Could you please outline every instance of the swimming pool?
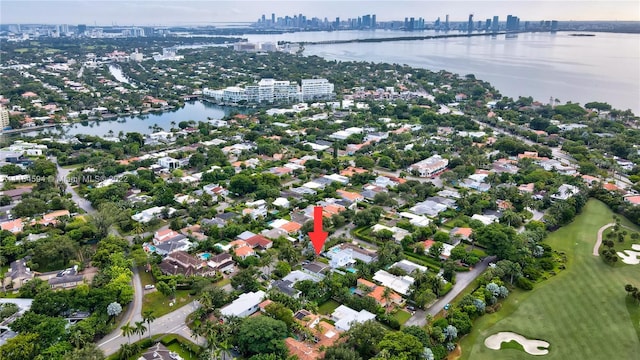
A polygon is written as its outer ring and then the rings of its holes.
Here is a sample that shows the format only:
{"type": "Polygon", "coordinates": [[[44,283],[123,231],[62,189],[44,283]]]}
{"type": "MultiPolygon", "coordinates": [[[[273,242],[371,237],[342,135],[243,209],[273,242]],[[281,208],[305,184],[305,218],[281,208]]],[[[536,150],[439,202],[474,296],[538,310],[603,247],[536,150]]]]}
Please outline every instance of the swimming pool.
{"type": "Polygon", "coordinates": [[[199,256],[202,260],[207,261],[211,256],[211,254],[209,253],[203,253],[199,254],[199,256]]]}

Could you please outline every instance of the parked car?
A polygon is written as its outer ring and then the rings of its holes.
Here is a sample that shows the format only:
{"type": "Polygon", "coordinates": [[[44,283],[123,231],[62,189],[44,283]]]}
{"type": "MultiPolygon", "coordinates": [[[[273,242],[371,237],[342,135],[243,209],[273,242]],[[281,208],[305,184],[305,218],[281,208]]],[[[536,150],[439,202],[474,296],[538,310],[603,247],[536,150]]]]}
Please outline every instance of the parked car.
{"type": "Polygon", "coordinates": [[[150,290],[155,288],[155,286],[153,285],[145,285],[144,288],[146,290],[150,290]]]}

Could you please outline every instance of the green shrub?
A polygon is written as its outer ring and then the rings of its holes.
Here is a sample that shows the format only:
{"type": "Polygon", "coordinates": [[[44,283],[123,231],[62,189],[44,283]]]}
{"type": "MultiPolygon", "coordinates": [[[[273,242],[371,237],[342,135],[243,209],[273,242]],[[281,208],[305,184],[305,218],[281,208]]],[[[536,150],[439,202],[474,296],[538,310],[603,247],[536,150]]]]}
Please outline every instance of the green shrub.
{"type": "Polygon", "coordinates": [[[516,285],[520,288],[524,290],[532,290],[533,288],[533,282],[528,279],[524,277],[519,277],[516,282],[516,285]]]}

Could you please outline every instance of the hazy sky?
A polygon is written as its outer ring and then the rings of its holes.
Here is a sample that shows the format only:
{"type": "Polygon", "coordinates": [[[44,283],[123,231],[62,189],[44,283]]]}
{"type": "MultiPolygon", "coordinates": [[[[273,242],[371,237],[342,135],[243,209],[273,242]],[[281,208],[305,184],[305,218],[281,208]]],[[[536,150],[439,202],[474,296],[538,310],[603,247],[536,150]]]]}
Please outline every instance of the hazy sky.
{"type": "Polygon", "coordinates": [[[497,14],[503,22],[507,14],[513,14],[524,20],[556,19],[561,20],[627,20],[640,21],[640,1],[608,0],[583,1],[577,0],[508,0],[488,1],[474,0],[458,1],[454,0],[442,1],[345,0],[339,1],[306,0],[288,1],[248,1],[244,0],[228,1],[205,0],[195,1],[163,0],[80,0],[76,1],[42,0],[0,0],[0,23],[43,23],[58,24],[63,23],[76,24],[80,23],[104,25],[153,25],[204,24],[216,22],[254,21],[264,13],[269,17],[272,12],[280,16],[302,13],[309,18],[314,17],[334,19],[338,16],[342,19],[368,14],[376,14],[378,21],[401,20],[405,17],[422,17],[431,22],[439,16],[443,19],[449,13],[451,21],[464,21],[473,12],[475,20],[483,20],[497,14]]]}

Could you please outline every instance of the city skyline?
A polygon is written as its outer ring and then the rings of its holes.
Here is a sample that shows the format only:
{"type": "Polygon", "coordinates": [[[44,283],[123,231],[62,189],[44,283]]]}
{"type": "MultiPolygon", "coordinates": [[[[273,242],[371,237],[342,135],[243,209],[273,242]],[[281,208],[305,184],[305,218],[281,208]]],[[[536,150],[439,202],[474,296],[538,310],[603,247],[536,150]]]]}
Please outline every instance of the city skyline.
{"type": "Polygon", "coordinates": [[[377,22],[401,20],[408,16],[420,16],[430,23],[449,14],[451,22],[464,22],[471,13],[475,19],[491,18],[496,15],[505,18],[507,14],[514,14],[525,20],[536,20],[553,19],[561,21],[609,20],[630,21],[640,21],[640,1],[549,1],[545,0],[527,1],[510,1],[506,7],[504,1],[392,1],[303,1],[181,1],[108,1],[94,0],[72,1],[39,1],[23,0],[19,1],[3,0],[0,6],[0,23],[47,24],[67,23],[72,24],[85,23],[89,25],[203,25],[222,22],[254,22],[264,14],[270,17],[273,12],[278,17],[302,13],[309,17],[328,18],[330,22],[337,17],[347,19],[369,14],[377,14],[377,22]]]}

